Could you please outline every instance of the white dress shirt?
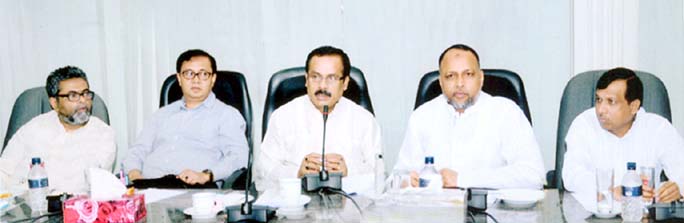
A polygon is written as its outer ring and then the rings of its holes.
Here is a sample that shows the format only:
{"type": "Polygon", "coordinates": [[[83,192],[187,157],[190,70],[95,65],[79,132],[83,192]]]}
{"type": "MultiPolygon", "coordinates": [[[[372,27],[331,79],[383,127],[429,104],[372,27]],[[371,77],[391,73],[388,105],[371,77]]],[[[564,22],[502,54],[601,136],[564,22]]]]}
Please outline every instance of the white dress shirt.
{"type": "Polygon", "coordinates": [[[684,186],[684,144],[682,138],[671,124],[661,116],[651,113],[647,113],[642,107],[637,113],[632,126],[624,136],[620,138],[602,128],[597,118],[594,108],[590,108],[576,117],[569,129],[565,139],[567,150],[564,156],[564,163],[562,175],[565,189],[573,192],[573,196],[589,211],[596,209],[596,185],[595,170],[612,168],[614,172],[614,186],[621,185],[622,177],[627,170],[627,162],[636,162],[638,174],[641,166],[655,167],[656,182],[659,181],[660,173],[663,169],[670,180],[676,182],[682,193],[684,186]]]}
{"type": "MultiPolygon", "coordinates": [[[[261,145],[256,161],[256,187],[261,191],[271,188],[277,188],[278,178],[296,178],[300,165],[305,156],[311,153],[321,153],[323,130],[323,119],[321,113],[310,100],[307,95],[296,98],[274,111],[270,119],[267,132],[261,145]]],[[[362,182],[357,188],[368,188],[373,186],[373,180],[356,180],[355,177],[362,177],[373,176],[375,167],[374,156],[382,152],[380,128],[373,115],[365,109],[342,96],[327,118],[326,147],[326,154],[335,153],[342,155],[346,163],[349,175],[343,179],[343,187],[351,186],[346,184],[362,182]]]]}
{"type": "Polygon", "coordinates": [[[436,169],[448,168],[457,172],[457,186],[462,187],[516,188],[527,188],[540,189],[543,184],[544,169],[539,149],[529,121],[520,109],[514,102],[502,97],[493,97],[481,90],[474,105],[468,108],[462,113],[458,113],[443,94],[422,105],[412,113],[398,159],[395,170],[420,171],[424,165],[424,157],[433,156],[436,169]]]}
{"type": "Polygon", "coordinates": [[[73,131],[67,132],[59,120],[55,110],[37,116],[22,126],[12,137],[0,158],[0,177],[6,180],[6,185],[12,190],[28,190],[27,178],[32,157],[40,157],[44,164],[48,177],[50,190],[77,194],[89,192],[89,185],[86,181],[85,173],[88,168],[100,168],[111,172],[116,155],[116,148],[114,138],[114,130],[108,125],[95,116],[91,116],[86,125],[73,131]]]}

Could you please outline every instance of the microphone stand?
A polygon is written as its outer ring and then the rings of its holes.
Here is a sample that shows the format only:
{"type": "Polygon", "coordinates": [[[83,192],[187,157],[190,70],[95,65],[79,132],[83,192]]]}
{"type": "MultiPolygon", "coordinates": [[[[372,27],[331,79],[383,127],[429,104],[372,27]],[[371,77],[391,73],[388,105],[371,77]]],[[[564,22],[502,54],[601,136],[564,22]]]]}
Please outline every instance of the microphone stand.
{"type": "Polygon", "coordinates": [[[237,205],[233,205],[225,207],[225,211],[227,215],[226,222],[266,222],[270,219],[274,217],[275,209],[269,209],[268,206],[258,205],[252,205],[256,199],[249,201],[249,192],[251,189],[252,175],[253,153],[251,145],[249,149],[248,160],[247,175],[245,190],[245,200],[243,204],[237,205]]]}
{"type": "Polygon", "coordinates": [[[338,194],[351,200],[359,212],[363,215],[363,212],[352,197],[342,190],[342,172],[337,172],[329,173],[325,167],[325,145],[327,121],[329,112],[329,108],[328,105],[323,105],[323,127],[322,162],[321,171],[317,174],[307,174],[302,179],[302,186],[305,191],[310,192],[318,191],[318,192],[325,204],[326,194],[338,194]]]}
{"type": "Polygon", "coordinates": [[[325,150],[326,128],[327,120],[329,112],[329,108],[328,105],[323,105],[323,123],[322,158],[322,166],[321,171],[317,174],[306,174],[302,179],[302,184],[305,191],[309,192],[316,191],[323,188],[335,189],[336,190],[341,190],[342,186],[342,173],[328,173],[325,167],[325,150]]]}

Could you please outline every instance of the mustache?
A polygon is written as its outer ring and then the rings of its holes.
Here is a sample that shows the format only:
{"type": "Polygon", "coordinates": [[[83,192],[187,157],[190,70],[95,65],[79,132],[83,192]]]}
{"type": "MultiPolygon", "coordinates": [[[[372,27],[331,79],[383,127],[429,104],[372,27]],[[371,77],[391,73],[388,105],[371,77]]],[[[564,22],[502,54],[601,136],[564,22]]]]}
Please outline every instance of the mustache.
{"type": "Polygon", "coordinates": [[[317,96],[320,94],[322,94],[326,96],[331,97],[331,93],[326,90],[320,89],[321,90],[317,90],[315,93],[316,97],[317,96]]]}

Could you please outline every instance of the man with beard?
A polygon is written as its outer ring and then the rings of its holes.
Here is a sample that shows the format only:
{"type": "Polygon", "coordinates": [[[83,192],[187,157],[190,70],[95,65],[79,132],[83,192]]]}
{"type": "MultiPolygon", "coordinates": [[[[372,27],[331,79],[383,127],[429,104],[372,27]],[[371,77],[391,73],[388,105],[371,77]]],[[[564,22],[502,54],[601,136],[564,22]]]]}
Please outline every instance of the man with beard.
{"type": "Polygon", "coordinates": [[[443,94],[418,107],[411,116],[395,169],[399,171],[410,171],[412,185],[417,186],[419,181],[417,172],[423,168],[425,157],[434,156],[434,165],[441,175],[444,187],[530,188],[539,190],[543,184],[544,169],[539,148],[530,124],[524,114],[516,104],[507,98],[492,96],[482,91],[484,74],[480,67],[478,54],[467,45],[457,44],[446,49],[439,58],[439,83],[443,94]]]}
{"type": "Polygon", "coordinates": [[[100,119],[91,115],[92,103],[95,93],[90,90],[86,75],[81,69],[71,66],[67,66],[53,71],[47,78],[46,89],[52,111],[37,116],[22,126],[12,137],[0,158],[0,177],[6,180],[6,184],[9,188],[19,190],[28,190],[27,179],[32,157],[40,157],[48,173],[49,189],[56,192],[79,193],[85,193],[89,190],[85,177],[85,171],[89,168],[99,168],[111,171],[116,155],[116,148],[114,138],[114,130],[100,119]]]}
{"type": "Polygon", "coordinates": [[[350,186],[359,191],[364,191],[372,188],[374,168],[374,155],[382,152],[379,126],[372,114],[362,107],[342,96],[348,85],[351,66],[348,56],[340,49],[329,46],[322,46],[309,53],[305,65],[307,94],[296,98],[274,111],[268,124],[268,129],[263,140],[256,163],[256,187],[261,191],[277,187],[278,179],[285,178],[302,178],[305,174],[320,173],[322,161],[321,148],[323,141],[323,119],[322,114],[326,105],[330,108],[327,121],[325,166],[328,171],[342,174],[345,187],[350,186]]]}

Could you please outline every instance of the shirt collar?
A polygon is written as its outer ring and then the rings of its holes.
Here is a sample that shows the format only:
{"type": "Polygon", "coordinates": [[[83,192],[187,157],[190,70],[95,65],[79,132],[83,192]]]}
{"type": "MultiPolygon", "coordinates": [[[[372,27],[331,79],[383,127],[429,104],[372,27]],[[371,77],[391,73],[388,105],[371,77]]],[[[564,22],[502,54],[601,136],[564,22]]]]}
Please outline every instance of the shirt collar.
{"type": "MultiPolygon", "coordinates": [[[[635,116],[631,126],[622,138],[626,138],[631,135],[635,128],[638,128],[638,125],[640,125],[642,121],[642,118],[645,114],[646,113],[643,107],[640,107],[635,116]]],[[[613,135],[614,136],[617,138],[617,136],[613,135]]],[[[612,133],[611,134],[612,136],[612,133]]]]}
{"type": "Polygon", "coordinates": [[[637,112],[631,126],[627,131],[623,137],[619,137],[615,135],[609,131],[601,127],[597,116],[597,123],[599,123],[599,127],[602,129],[605,134],[619,141],[620,140],[626,139],[630,137],[633,133],[631,132],[637,131],[633,129],[639,128],[638,125],[641,125],[643,117],[646,113],[646,112],[642,106],[637,112]]]}
{"type": "MultiPolygon", "coordinates": [[[[346,100],[345,96],[341,97],[340,98],[335,105],[334,109],[331,111],[329,113],[328,117],[330,117],[334,115],[335,114],[340,113],[335,111],[345,110],[344,109],[344,105],[343,100],[346,100]]],[[[303,95],[306,96],[309,105],[310,111],[314,112],[315,110],[315,114],[321,114],[320,110],[318,110],[314,104],[308,96],[309,95],[303,95]]]]}
{"type": "Polygon", "coordinates": [[[210,92],[210,93],[207,97],[200,105],[193,109],[187,109],[185,100],[185,96],[181,98],[182,103],[178,104],[180,105],[180,110],[192,110],[202,108],[202,107],[211,108],[214,106],[217,100],[217,99],[214,93],[212,92],[210,92]]]}

